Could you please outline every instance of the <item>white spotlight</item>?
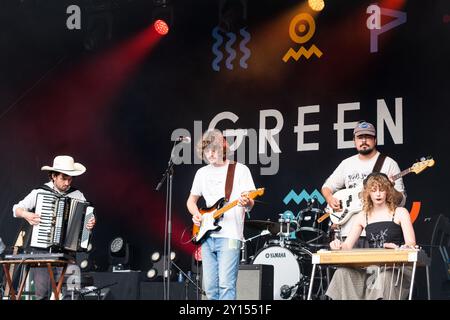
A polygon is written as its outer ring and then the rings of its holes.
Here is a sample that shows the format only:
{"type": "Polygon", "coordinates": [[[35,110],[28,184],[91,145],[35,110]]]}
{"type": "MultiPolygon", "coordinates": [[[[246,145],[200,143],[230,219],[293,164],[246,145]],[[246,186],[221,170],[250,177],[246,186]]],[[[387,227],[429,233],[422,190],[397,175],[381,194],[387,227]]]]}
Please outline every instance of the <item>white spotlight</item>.
{"type": "Polygon", "coordinates": [[[147,273],[147,278],[152,279],[156,277],[157,275],[157,270],[153,268],[151,268],[147,273]]]}
{"type": "Polygon", "coordinates": [[[159,252],[155,251],[151,256],[151,260],[154,262],[160,261],[159,260],[161,256],[159,252]]]}

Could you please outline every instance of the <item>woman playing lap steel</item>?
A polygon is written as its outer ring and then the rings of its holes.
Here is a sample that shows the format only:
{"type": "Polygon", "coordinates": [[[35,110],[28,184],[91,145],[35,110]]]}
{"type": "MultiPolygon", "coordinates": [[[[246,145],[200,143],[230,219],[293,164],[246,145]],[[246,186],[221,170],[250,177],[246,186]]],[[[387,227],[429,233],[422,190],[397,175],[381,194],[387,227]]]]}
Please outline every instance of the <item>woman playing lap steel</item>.
{"type": "MultiPolygon", "coordinates": [[[[357,216],[355,224],[344,242],[337,239],[331,242],[330,246],[332,250],[349,250],[353,248],[361,233],[365,228],[367,241],[370,248],[410,248],[415,247],[415,235],[409,213],[404,207],[397,207],[398,199],[401,195],[387,176],[382,173],[371,173],[364,181],[364,188],[362,192],[363,209],[357,216]]],[[[335,272],[325,295],[334,300],[356,300],[363,299],[367,300],[380,299],[403,299],[407,297],[411,279],[411,267],[386,268],[381,266],[370,266],[366,268],[338,268],[335,272]]]]}

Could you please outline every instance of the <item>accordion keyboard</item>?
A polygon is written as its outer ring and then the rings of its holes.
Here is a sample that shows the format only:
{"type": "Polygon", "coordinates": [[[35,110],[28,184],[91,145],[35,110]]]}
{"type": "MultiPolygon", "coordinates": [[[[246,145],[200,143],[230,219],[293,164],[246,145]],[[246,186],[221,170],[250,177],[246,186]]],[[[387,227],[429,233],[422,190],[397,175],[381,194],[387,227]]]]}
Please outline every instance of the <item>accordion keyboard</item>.
{"type": "Polygon", "coordinates": [[[51,194],[40,193],[37,197],[36,204],[35,213],[39,214],[41,221],[38,225],[34,225],[33,228],[30,245],[33,247],[42,248],[47,248],[51,246],[54,240],[52,235],[54,235],[53,229],[54,229],[56,223],[56,219],[54,209],[58,198],[51,194]]]}

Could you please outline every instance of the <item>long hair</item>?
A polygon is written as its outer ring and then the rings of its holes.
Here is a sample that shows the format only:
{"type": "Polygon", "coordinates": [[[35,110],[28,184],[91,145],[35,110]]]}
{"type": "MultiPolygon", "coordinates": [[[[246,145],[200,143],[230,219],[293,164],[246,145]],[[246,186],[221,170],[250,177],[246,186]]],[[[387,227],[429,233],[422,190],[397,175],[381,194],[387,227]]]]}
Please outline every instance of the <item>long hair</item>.
{"type": "Polygon", "coordinates": [[[364,181],[364,188],[362,193],[363,205],[363,211],[369,214],[372,212],[374,206],[372,200],[370,196],[370,192],[378,187],[382,191],[386,191],[386,202],[387,206],[392,214],[393,214],[398,205],[397,205],[402,196],[402,194],[394,188],[394,184],[390,181],[386,174],[382,173],[371,173],[364,181]]]}
{"type": "Polygon", "coordinates": [[[201,140],[197,143],[196,148],[197,155],[201,159],[206,160],[204,154],[207,148],[215,148],[221,151],[222,155],[222,160],[225,161],[229,153],[229,146],[221,131],[217,129],[210,129],[205,131],[203,135],[201,140]]]}

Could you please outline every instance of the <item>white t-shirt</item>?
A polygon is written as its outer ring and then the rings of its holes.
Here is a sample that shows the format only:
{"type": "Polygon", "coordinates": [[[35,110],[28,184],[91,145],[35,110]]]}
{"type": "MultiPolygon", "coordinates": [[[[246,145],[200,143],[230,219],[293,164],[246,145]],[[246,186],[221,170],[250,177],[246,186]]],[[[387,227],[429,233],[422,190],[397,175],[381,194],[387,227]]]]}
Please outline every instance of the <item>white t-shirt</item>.
{"type": "MultiPolygon", "coordinates": [[[[38,193],[51,193],[50,191],[43,189],[37,188],[39,189],[34,189],[22,200],[18,203],[13,206],[13,216],[16,217],[16,216],[15,212],[17,208],[21,208],[26,210],[29,211],[34,210],[34,209],[36,205],[36,197],[38,193]]],[[[68,194],[69,197],[78,200],[82,201],[86,201],[85,197],[84,197],[83,193],[78,190],[76,190],[68,194]]],[[[54,186],[53,182],[49,182],[45,184],[45,185],[56,191],[54,192],[60,193],[58,194],[64,195],[64,193],[59,192],[54,186]]]]}
{"type": "MultiPolygon", "coordinates": [[[[322,187],[328,187],[333,193],[344,188],[353,188],[362,185],[365,178],[372,172],[376,162],[380,154],[378,151],[371,159],[365,160],[360,159],[358,154],[345,159],[338,166],[325,182],[322,187]]],[[[396,161],[389,157],[386,157],[380,172],[384,173],[389,176],[400,173],[400,169],[396,161]]],[[[354,214],[345,224],[341,226],[341,236],[347,236],[351,229],[357,214],[354,214]]],[[[402,203],[399,205],[403,206],[406,199],[406,193],[402,178],[400,178],[395,181],[395,189],[403,193],[404,195],[402,203]]],[[[363,230],[363,237],[365,234],[363,230]]]]}
{"type": "MultiPolygon", "coordinates": [[[[207,207],[214,205],[217,201],[225,196],[225,187],[228,165],[225,165],[217,167],[210,164],[201,168],[196,172],[191,190],[191,195],[201,196],[204,198],[207,207]]],[[[245,208],[238,205],[224,213],[218,224],[223,228],[210,234],[213,237],[219,237],[239,240],[243,240],[243,232],[245,213],[245,208]]],[[[241,163],[236,163],[233,186],[229,201],[231,202],[239,198],[242,192],[255,190],[255,186],[249,168],[241,163]]]]}

